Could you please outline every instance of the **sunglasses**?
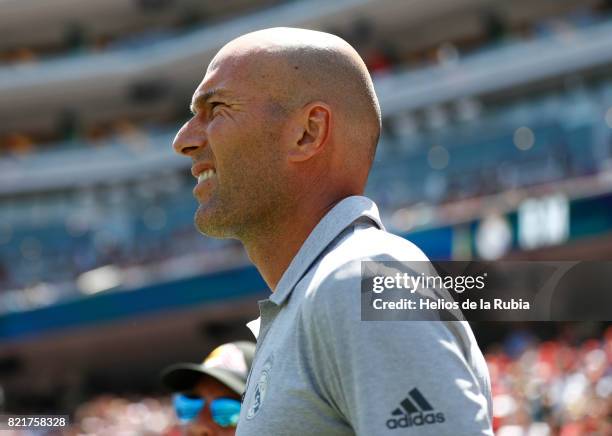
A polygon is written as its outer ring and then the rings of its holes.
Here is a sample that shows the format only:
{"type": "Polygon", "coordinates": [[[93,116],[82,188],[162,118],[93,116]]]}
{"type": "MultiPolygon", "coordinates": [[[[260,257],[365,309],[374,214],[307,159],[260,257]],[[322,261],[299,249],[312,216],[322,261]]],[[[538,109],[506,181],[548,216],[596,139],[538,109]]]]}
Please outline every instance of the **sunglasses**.
{"type": "MultiPolygon", "coordinates": [[[[214,422],[222,427],[236,427],[240,413],[241,402],[235,399],[220,397],[211,401],[210,406],[211,415],[214,422]]],[[[206,400],[200,397],[190,396],[183,394],[175,394],[173,397],[173,402],[175,413],[182,424],[193,422],[206,405],[206,400]]]]}

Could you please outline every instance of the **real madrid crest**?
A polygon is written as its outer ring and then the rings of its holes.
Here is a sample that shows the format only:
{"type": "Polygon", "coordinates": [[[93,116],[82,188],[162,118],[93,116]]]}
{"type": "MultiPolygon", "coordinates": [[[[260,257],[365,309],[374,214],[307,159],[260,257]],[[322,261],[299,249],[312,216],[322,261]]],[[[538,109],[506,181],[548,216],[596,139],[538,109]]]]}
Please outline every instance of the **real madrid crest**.
{"type": "Polygon", "coordinates": [[[252,396],[251,397],[249,406],[247,410],[246,418],[251,419],[256,416],[263,404],[269,384],[270,374],[273,362],[273,358],[271,355],[265,362],[263,366],[252,396]]]}

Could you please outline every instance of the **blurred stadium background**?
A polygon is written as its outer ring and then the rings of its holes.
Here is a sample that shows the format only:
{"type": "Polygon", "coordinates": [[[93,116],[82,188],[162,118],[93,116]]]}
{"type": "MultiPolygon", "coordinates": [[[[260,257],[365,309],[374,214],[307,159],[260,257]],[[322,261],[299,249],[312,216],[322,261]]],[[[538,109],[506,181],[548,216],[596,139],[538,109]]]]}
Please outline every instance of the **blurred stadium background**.
{"type": "MultiPolygon", "coordinates": [[[[341,35],[358,49],[372,72],[384,114],[384,132],[367,192],[378,203],[389,229],[417,243],[432,259],[612,259],[612,1],[598,0],[293,0],[89,0],[0,0],[0,412],[70,414],[75,425],[65,434],[118,435],[173,434],[168,395],[159,384],[158,372],[175,361],[198,361],[216,345],[230,340],[251,338],[243,324],[258,315],[255,301],[267,295],[266,287],[237,242],[200,238],[192,224],[195,205],[188,161],[172,154],[170,144],[179,126],[189,118],[188,103],[212,56],[225,42],[247,31],[282,25],[318,29],[341,35]]],[[[489,362],[493,382],[495,425],[497,435],[612,435],[612,329],[603,323],[474,324],[476,334],[489,362]]]]}

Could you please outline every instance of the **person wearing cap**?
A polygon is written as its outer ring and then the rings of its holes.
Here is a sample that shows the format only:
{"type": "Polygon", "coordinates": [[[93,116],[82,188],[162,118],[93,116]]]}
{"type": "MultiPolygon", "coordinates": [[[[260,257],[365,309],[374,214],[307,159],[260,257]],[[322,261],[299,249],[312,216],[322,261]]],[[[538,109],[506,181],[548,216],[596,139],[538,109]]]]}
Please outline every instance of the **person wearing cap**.
{"type": "Polygon", "coordinates": [[[241,402],[241,396],[244,392],[248,373],[250,369],[255,349],[255,344],[247,341],[239,341],[222,345],[214,349],[201,364],[189,363],[178,363],[170,366],[162,372],[162,382],[175,393],[173,400],[176,414],[187,435],[192,436],[233,436],[240,412],[241,402]]]}

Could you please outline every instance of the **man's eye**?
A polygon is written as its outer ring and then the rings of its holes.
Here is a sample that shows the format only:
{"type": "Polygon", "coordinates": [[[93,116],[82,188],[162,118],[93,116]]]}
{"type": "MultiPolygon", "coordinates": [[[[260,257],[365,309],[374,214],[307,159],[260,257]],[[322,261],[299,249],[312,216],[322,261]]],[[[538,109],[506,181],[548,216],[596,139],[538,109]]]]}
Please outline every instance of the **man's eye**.
{"type": "Polygon", "coordinates": [[[223,105],[223,103],[219,102],[214,102],[210,103],[210,110],[213,115],[215,113],[215,109],[223,105]]]}

